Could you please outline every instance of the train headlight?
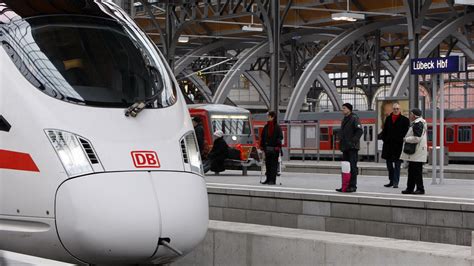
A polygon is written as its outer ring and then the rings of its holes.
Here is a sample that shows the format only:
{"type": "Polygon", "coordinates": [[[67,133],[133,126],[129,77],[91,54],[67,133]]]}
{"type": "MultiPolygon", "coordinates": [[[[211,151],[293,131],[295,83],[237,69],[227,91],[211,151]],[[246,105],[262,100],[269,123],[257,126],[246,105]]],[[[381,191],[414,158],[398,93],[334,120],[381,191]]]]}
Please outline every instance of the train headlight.
{"type": "Polygon", "coordinates": [[[94,172],[91,164],[82,146],[78,137],[74,134],[68,132],[57,130],[46,130],[47,135],[56,152],[68,175],[70,177],[94,172]]]}
{"type": "Polygon", "coordinates": [[[199,150],[194,132],[188,132],[180,141],[183,158],[183,161],[185,166],[185,170],[188,171],[194,172],[203,176],[203,172],[199,150]]]}

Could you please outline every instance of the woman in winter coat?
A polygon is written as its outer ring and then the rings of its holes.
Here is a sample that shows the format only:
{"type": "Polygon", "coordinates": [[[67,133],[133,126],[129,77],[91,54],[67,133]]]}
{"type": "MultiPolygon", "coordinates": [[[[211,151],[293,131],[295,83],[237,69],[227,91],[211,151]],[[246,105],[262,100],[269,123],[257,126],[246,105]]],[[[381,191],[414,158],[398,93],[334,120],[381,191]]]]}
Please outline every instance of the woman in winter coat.
{"type": "Polygon", "coordinates": [[[265,155],[266,173],[266,180],[262,184],[272,185],[276,185],[276,180],[278,164],[278,159],[281,149],[283,136],[281,128],[277,122],[276,114],[273,110],[268,113],[268,120],[262,131],[260,141],[260,148],[264,151],[265,155]]]}
{"type": "Polygon", "coordinates": [[[228,154],[229,148],[226,142],[223,137],[224,133],[220,130],[218,130],[213,134],[216,138],[214,141],[213,146],[207,157],[208,159],[204,166],[204,171],[205,173],[210,170],[217,173],[225,171],[225,159],[228,158],[228,154]]]}
{"type": "Polygon", "coordinates": [[[407,189],[401,192],[404,194],[425,194],[425,188],[424,190],[422,175],[423,165],[427,160],[428,151],[427,150],[427,122],[421,117],[421,109],[415,108],[411,110],[410,115],[411,125],[404,139],[403,150],[400,159],[408,161],[408,172],[407,189]],[[415,146],[414,153],[410,154],[407,153],[407,146],[410,145],[415,146]],[[416,184],[416,190],[414,189],[416,184]]]}

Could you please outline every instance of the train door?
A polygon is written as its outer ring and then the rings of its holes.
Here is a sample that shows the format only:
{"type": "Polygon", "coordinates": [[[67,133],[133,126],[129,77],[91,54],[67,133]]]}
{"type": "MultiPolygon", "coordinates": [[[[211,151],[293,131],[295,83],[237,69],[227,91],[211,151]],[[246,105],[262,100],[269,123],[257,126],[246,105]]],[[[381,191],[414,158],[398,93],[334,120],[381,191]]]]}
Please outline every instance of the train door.
{"type": "Polygon", "coordinates": [[[330,132],[329,127],[325,126],[320,126],[320,135],[319,143],[321,152],[324,151],[330,151],[332,146],[331,145],[330,132]]]}
{"type": "Polygon", "coordinates": [[[332,155],[332,159],[335,160],[336,155],[342,154],[341,153],[339,149],[340,149],[339,140],[340,142],[339,137],[340,127],[332,127],[332,132],[331,136],[330,149],[329,149],[332,155]]]}
{"type": "Polygon", "coordinates": [[[369,158],[370,156],[374,154],[375,145],[374,134],[374,130],[375,126],[371,124],[369,124],[363,126],[363,134],[360,141],[360,147],[359,154],[360,156],[369,158]]]}

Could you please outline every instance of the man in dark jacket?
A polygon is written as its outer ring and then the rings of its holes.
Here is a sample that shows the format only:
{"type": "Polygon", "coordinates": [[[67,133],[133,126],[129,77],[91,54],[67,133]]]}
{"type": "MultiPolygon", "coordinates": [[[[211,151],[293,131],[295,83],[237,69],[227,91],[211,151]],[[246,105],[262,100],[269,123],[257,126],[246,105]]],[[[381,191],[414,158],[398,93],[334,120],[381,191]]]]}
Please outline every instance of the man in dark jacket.
{"type": "MultiPolygon", "coordinates": [[[[357,186],[357,176],[358,172],[357,165],[358,155],[358,151],[360,148],[360,137],[362,136],[363,132],[358,116],[352,112],[353,108],[350,103],[344,103],[342,107],[342,113],[345,115],[341,123],[341,129],[339,134],[340,140],[340,149],[343,154],[343,161],[347,161],[350,162],[351,170],[351,176],[349,186],[345,192],[356,192],[357,186]]],[[[335,190],[342,193],[342,188],[335,190]]]]}
{"type": "Polygon", "coordinates": [[[399,159],[402,151],[403,140],[409,128],[410,124],[409,119],[401,114],[400,105],[397,103],[393,103],[393,111],[386,119],[384,123],[382,132],[377,136],[383,141],[382,158],[386,160],[387,168],[389,175],[389,183],[384,185],[386,187],[398,188],[400,176],[400,166],[402,161],[399,159]]]}
{"type": "Polygon", "coordinates": [[[280,153],[282,142],[283,136],[281,128],[278,124],[276,114],[273,110],[268,113],[268,120],[262,131],[260,141],[260,148],[264,151],[265,155],[266,173],[266,180],[261,184],[276,185],[276,180],[278,164],[278,158],[280,153]]]}

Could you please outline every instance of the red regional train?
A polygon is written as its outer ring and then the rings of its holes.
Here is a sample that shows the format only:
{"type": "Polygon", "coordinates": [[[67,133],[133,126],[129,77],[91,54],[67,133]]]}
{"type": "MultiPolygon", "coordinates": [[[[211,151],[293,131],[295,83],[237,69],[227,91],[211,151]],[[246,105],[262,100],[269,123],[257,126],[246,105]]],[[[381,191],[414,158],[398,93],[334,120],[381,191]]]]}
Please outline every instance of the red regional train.
{"type": "Polygon", "coordinates": [[[220,104],[190,104],[188,107],[191,117],[199,117],[204,130],[204,158],[211,149],[214,140],[213,133],[217,130],[222,130],[224,134],[224,138],[228,145],[240,152],[240,161],[235,158],[232,160],[226,160],[226,169],[233,169],[244,170],[245,175],[247,169],[253,169],[261,164],[258,154],[256,137],[252,129],[252,123],[251,114],[248,110],[238,107],[220,104]]]}
{"type": "MultiPolygon", "coordinates": [[[[457,111],[445,110],[445,137],[444,144],[449,153],[449,162],[474,162],[474,145],[472,133],[474,125],[474,109],[462,109],[457,111]]],[[[341,154],[339,150],[338,133],[343,114],[339,112],[326,112],[316,113],[304,112],[299,115],[298,121],[319,121],[319,136],[320,146],[319,157],[325,158],[339,157],[341,154]]],[[[373,159],[375,156],[377,141],[376,136],[379,132],[376,131],[376,111],[354,111],[359,117],[363,127],[364,132],[361,138],[359,156],[373,159]]],[[[259,137],[261,131],[266,122],[266,114],[257,114],[253,115],[254,134],[259,137]]],[[[428,123],[428,145],[432,147],[432,110],[426,110],[426,114],[425,118],[428,123]]],[[[284,137],[283,146],[288,148],[288,123],[281,122],[284,137]]],[[[290,152],[290,156],[295,157],[299,157],[303,156],[301,150],[295,150],[290,152]]],[[[316,150],[306,150],[304,156],[311,157],[316,157],[316,150]]],[[[439,133],[439,111],[437,126],[439,133]]],[[[440,144],[438,139],[437,145],[440,144]]]]}

